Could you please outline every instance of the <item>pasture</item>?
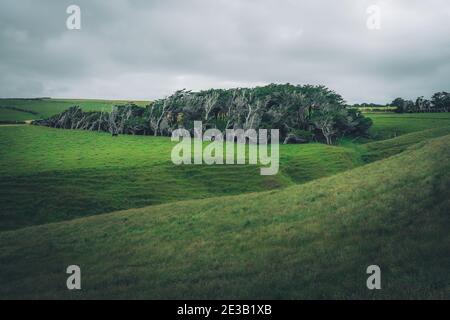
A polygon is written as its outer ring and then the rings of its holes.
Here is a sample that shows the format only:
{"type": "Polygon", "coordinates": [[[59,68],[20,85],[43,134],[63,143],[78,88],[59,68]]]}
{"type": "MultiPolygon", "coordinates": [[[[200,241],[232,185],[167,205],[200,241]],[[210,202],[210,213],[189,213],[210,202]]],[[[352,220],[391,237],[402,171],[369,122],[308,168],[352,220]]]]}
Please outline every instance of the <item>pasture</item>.
{"type": "MultiPolygon", "coordinates": [[[[258,165],[205,166],[174,166],[169,158],[174,143],[166,137],[120,135],[114,138],[108,133],[57,129],[27,125],[0,125],[0,298],[268,298],[448,298],[448,279],[450,240],[448,233],[450,222],[448,214],[449,200],[450,115],[446,113],[432,114],[368,114],[374,122],[370,137],[362,139],[341,139],[340,143],[332,146],[316,143],[280,146],[280,173],[274,176],[260,176],[258,165]],[[78,263],[83,269],[83,290],[77,293],[65,291],[65,266],[78,263]],[[382,267],[386,286],[379,292],[365,291],[366,266],[375,263],[382,267]]],[[[61,111],[53,102],[46,104],[21,104],[22,109],[35,110],[42,117],[61,111]]],[[[26,112],[0,109],[0,118],[11,120],[29,119],[26,112]]],[[[104,108],[109,102],[78,101],[87,108],[104,108]]]]}
{"type": "Polygon", "coordinates": [[[182,200],[263,191],[308,181],[352,168],[360,163],[356,150],[319,144],[281,146],[280,173],[274,176],[260,176],[258,166],[247,165],[205,166],[174,166],[170,160],[171,149],[175,144],[165,137],[132,136],[122,135],[114,139],[107,133],[62,130],[31,126],[0,126],[0,191],[0,200],[3,205],[3,213],[0,218],[2,230],[42,223],[60,221],[80,216],[182,200]]]}
{"type": "Polygon", "coordinates": [[[375,124],[372,130],[376,141],[383,136],[411,132],[393,139],[364,144],[360,141],[343,141],[340,145],[332,146],[316,143],[280,146],[280,173],[274,176],[259,176],[259,167],[254,165],[208,166],[204,165],[174,166],[170,159],[171,150],[174,145],[169,138],[125,135],[113,138],[109,134],[76,130],[61,130],[28,125],[0,126],[0,200],[2,207],[0,218],[0,230],[9,230],[33,225],[66,220],[84,216],[185,200],[250,193],[282,188],[335,174],[400,152],[409,146],[429,138],[450,134],[450,117],[431,117],[427,114],[407,117],[400,115],[372,115],[375,124]]]}
{"type": "Polygon", "coordinates": [[[102,111],[100,110],[110,111],[113,105],[118,104],[124,104],[129,102],[133,102],[140,106],[144,106],[148,104],[148,102],[142,101],[131,101],[83,99],[0,99],[0,121],[23,121],[41,119],[47,118],[63,111],[74,105],[82,105],[84,110],[89,111],[102,111]]]}
{"type": "Polygon", "coordinates": [[[450,258],[448,254],[450,247],[448,206],[450,140],[448,135],[427,141],[396,156],[326,178],[282,189],[250,194],[184,201],[106,214],[0,233],[0,273],[2,277],[0,292],[2,298],[71,298],[214,299],[325,299],[448,298],[450,258]],[[66,290],[64,267],[75,263],[83,269],[83,291],[73,292],[66,290]],[[369,291],[365,286],[367,265],[379,264],[383,271],[383,290],[369,291]]]}

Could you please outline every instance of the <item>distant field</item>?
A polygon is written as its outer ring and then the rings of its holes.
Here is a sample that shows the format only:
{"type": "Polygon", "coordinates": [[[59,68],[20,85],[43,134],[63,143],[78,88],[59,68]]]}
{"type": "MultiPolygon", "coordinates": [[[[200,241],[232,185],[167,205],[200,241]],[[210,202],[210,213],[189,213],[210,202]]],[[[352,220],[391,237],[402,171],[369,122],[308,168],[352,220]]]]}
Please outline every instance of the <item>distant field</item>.
{"type": "Polygon", "coordinates": [[[449,299],[450,241],[449,193],[450,187],[450,135],[432,140],[428,140],[393,157],[326,178],[279,190],[235,196],[186,201],[125,211],[0,233],[0,298],[49,298],[234,299],[433,299],[449,299]],[[65,267],[75,263],[82,268],[83,289],[77,292],[66,290],[65,267]],[[382,290],[366,290],[366,267],[373,264],[380,265],[382,272],[382,290]]]}
{"type": "Polygon", "coordinates": [[[378,113],[376,114],[365,114],[365,116],[369,117],[374,121],[374,125],[371,130],[372,138],[376,140],[381,140],[393,138],[404,134],[434,128],[446,126],[450,126],[450,113],[422,113],[400,114],[387,113],[383,114],[378,113]]]}
{"type": "MultiPolygon", "coordinates": [[[[59,113],[67,109],[72,106],[77,105],[81,106],[85,110],[93,111],[96,110],[110,110],[113,105],[126,103],[131,101],[109,100],[70,99],[45,99],[41,100],[29,99],[0,99],[0,121],[7,121],[16,120],[20,121],[31,120],[46,118],[59,113]],[[39,113],[37,115],[28,112],[12,110],[4,107],[14,107],[39,113]]],[[[135,103],[139,105],[144,106],[149,103],[145,101],[132,101],[135,103]]]]}
{"type": "Polygon", "coordinates": [[[375,113],[382,112],[396,112],[394,111],[398,108],[397,107],[387,106],[385,107],[358,107],[357,109],[364,113],[377,112],[375,113]]]}

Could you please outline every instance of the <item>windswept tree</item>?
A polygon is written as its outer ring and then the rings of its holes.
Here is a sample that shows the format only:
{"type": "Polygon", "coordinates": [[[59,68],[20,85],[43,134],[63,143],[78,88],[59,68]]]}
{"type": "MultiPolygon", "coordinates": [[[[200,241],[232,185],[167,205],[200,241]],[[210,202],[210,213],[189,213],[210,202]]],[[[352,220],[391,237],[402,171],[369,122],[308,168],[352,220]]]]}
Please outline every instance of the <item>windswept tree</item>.
{"type": "Polygon", "coordinates": [[[304,95],[304,99],[306,106],[306,118],[308,121],[312,118],[314,110],[320,110],[323,106],[327,105],[344,106],[344,100],[340,95],[324,86],[317,86],[307,85],[302,87],[302,90],[304,95]]]}
{"type": "Polygon", "coordinates": [[[422,96],[420,97],[418,97],[415,102],[415,111],[420,112],[430,112],[431,110],[431,101],[427,100],[422,96]]]}
{"type": "Polygon", "coordinates": [[[173,131],[182,127],[193,133],[194,121],[202,121],[204,130],[209,128],[226,129],[280,129],[280,139],[287,141],[325,141],[330,144],[337,138],[346,135],[365,134],[372,123],[361,114],[347,108],[341,96],[324,86],[304,86],[288,84],[271,84],[266,86],[253,88],[217,89],[196,92],[180,90],[164,99],[156,100],[143,109],[131,103],[124,105],[114,106],[110,112],[84,112],[78,107],[73,107],[60,114],[45,120],[35,121],[36,124],[68,129],[83,129],[109,132],[113,135],[122,134],[139,134],[159,136],[170,136],[173,131]]]}
{"type": "Polygon", "coordinates": [[[431,101],[431,102],[433,109],[439,112],[449,112],[450,110],[450,93],[444,92],[437,92],[432,96],[431,101]]]}
{"type": "Polygon", "coordinates": [[[226,122],[225,129],[232,129],[240,127],[242,122],[241,120],[243,111],[245,109],[247,101],[247,94],[245,89],[232,89],[231,98],[228,106],[226,112],[227,121],[226,122]]]}
{"type": "Polygon", "coordinates": [[[206,125],[208,125],[211,117],[215,109],[218,105],[219,98],[220,96],[220,92],[216,90],[209,90],[209,91],[205,93],[203,104],[204,113],[203,118],[205,122],[206,125]]]}
{"type": "Polygon", "coordinates": [[[317,109],[311,117],[312,124],[320,131],[325,139],[327,144],[330,145],[333,143],[333,138],[339,133],[337,123],[338,118],[342,117],[343,114],[340,108],[334,105],[326,104],[327,105],[322,105],[320,109],[317,109]]]}
{"type": "Polygon", "coordinates": [[[265,112],[270,101],[270,96],[266,96],[259,99],[256,97],[254,93],[250,92],[247,96],[247,100],[245,114],[245,120],[243,125],[243,129],[245,130],[258,128],[261,120],[262,114],[265,112]]]}
{"type": "Polygon", "coordinates": [[[415,105],[413,101],[409,100],[406,100],[402,98],[395,98],[391,104],[392,106],[396,107],[395,112],[400,113],[404,113],[413,112],[414,108],[415,105]]]}
{"type": "Polygon", "coordinates": [[[179,103],[181,99],[190,93],[184,89],[177,91],[172,95],[164,99],[157,100],[149,107],[149,111],[147,117],[148,122],[150,126],[153,131],[154,136],[157,136],[160,132],[162,130],[161,125],[164,119],[178,107],[180,106],[179,103]]]}

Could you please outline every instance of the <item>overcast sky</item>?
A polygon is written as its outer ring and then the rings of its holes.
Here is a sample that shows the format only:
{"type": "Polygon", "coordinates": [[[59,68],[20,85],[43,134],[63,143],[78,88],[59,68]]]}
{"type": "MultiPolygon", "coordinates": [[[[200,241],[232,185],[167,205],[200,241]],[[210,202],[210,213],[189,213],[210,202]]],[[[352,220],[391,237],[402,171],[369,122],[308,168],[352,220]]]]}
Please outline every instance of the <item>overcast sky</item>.
{"type": "Polygon", "coordinates": [[[28,97],[45,96],[71,98],[146,99],[161,98],[177,89],[185,88],[194,90],[262,85],[270,83],[323,84],[338,92],[349,102],[388,102],[398,96],[414,98],[420,95],[428,96],[437,91],[450,90],[450,0],[309,0],[239,0],[158,1],[138,0],[0,0],[0,97],[28,97]],[[81,30],[67,30],[67,6],[75,4],[81,8],[81,30]],[[381,11],[381,30],[370,30],[367,26],[367,7],[377,4],[381,11]]]}

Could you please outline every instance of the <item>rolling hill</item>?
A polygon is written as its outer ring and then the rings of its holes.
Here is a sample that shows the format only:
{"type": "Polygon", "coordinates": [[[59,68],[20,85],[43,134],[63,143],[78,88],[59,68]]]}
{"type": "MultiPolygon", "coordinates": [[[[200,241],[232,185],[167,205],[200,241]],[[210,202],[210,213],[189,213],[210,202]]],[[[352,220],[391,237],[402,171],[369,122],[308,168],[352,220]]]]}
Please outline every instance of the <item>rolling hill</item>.
{"type": "Polygon", "coordinates": [[[281,146],[280,173],[275,176],[260,176],[258,166],[249,165],[215,166],[175,166],[170,159],[171,150],[174,145],[169,138],[122,135],[113,139],[108,134],[83,131],[60,130],[34,126],[0,126],[0,200],[3,209],[0,218],[0,230],[16,229],[21,227],[63,220],[100,213],[190,199],[204,198],[269,190],[305,182],[349,169],[362,163],[355,149],[317,144],[281,146]]]}
{"type": "Polygon", "coordinates": [[[0,298],[6,298],[213,298],[307,298],[441,298],[449,298],[450,238],[449,194],[450,186],[450,135],[414,144],[398,155],[338,174],[282,189],[265,192],[178,202],[106,214],[0,233],[0,298]],[[82,291],[70,293],[65,287],[65,267],[75,263],[82,268],[82,291]],[[366,267],[373,264],[380,265],[382,272],[382,291],[369,291],[366,287],[366,267]]]}
{"type": "MultiPolygon", "coordinates": [[[[424,120],[420,127],[412,125],[407,134],[391,139],[362,144],[349,142],[336,146],[330,146],[314,143],[303,145],[282,145],[280,151],[280,173],[275,176],[260,176],[256,166],[174,166],[169,157],[174,144],[167,138],[123,135],[112,139],[109,134],[74,130],[60,130],[34,126],[0,126],[0,202],[2,206],[0,214],[0,230],[10,230],[33,225],[62,221],[79,217],[184,200],[205,198],[271,190],[302,183],[328,176],[399,153],[412,144],[434,137],[450,134],[449,120],[442,113],[439,122],[424,120]],[[436,128],[419,131],[425,125],[436,128]]],[[[374,132],[393,131],[391,120],[386,124],[382,115],[375,115],[374,132]]],[[[406,130],[410,119],[398,116],[396,130],[406,130]]]]}
{"type": "MultiPolygon", "coordinates": [[[[0,121],[21,121],[47,118],[63,111],[74,105],[82,105],[84,109],[88,111],[103,110],[109,111],[113,105],[126,103],[131,101],[111,100],[79,99],[55,99],[46,98],[42,99],[0,99],[0,121]]],[[[141,101],[132,101],[141,106],[145,106],[149,102],[141,101]]]]}

